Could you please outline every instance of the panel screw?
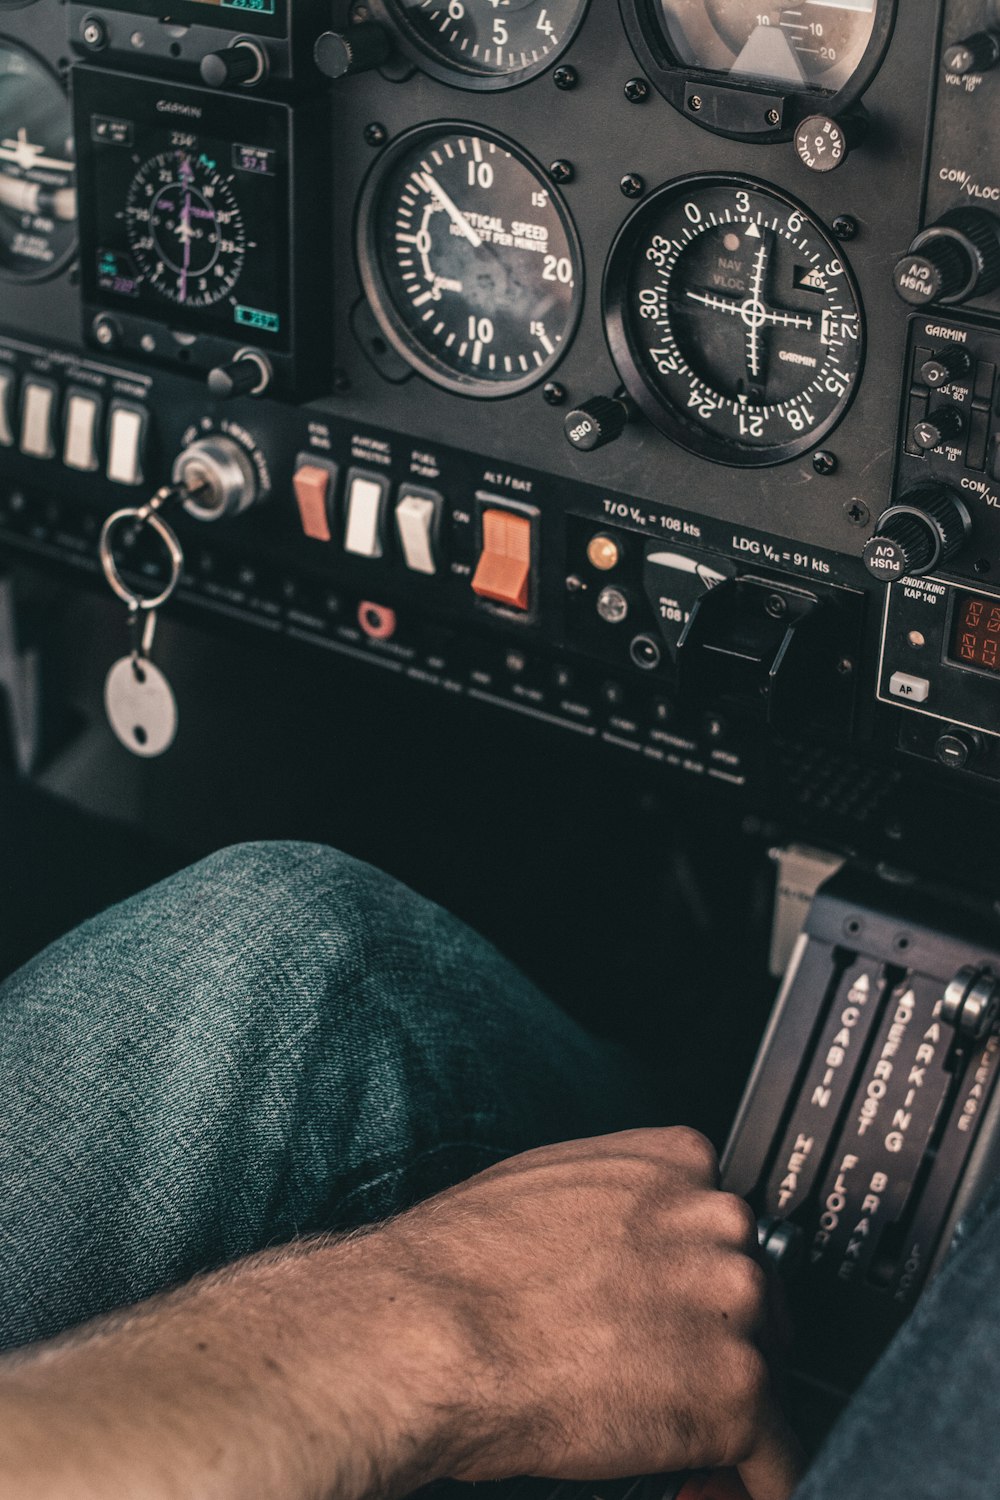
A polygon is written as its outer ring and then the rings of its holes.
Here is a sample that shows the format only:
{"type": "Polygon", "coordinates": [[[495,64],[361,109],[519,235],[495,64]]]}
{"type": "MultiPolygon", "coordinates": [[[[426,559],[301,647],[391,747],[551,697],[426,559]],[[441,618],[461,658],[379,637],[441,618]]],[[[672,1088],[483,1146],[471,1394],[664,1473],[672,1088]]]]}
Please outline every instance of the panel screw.
{"type": "Polygon", "coordinates": [[[858,500],[854,500],[845,507],[845,514],[849,523],[859,528],[867,526],[871,519],[871,511],[865,503],[858,500]]]}
{"type": "Polygon", "coordinates": [[[566,388],[560,382],[550,381],[544,385],[542,394],[545,401],[552,406],[560,406],[565,403],[567,396],[566,388]]]}
{"type": "Polygon", "coordinates": [[[786,601],[780,594],[773,594],[766,599],[765,608],[765,612],[773,619],[782,619],[786,615],[788,606],[786,601]]]}
{"type": "Polygon", "coordinates": [[[769,124],[775,127],[781,124],[781,114],[777,109],[773,108],[767,112],[766,119],[769,124]]]}
{"type": "Polygon", "coordinates": [[[571,163],[563,159],[559,159],[552,163],[549,169],[549,174],[553,181],[562,184],[568,183],[574,179],[575,172],[571,163]]]}
{"type": "Polygon", "coordinates": [[[639,175],[635,173],[627,173],[622,177],[620,185],[622,193],[629,198],[639,198],[645,190],[645,180],[639,175]]]}
{"type": "Polygon", "coordinates": [[[694,112],[698,112],[701,110],[703,102],[701,96],[695,95],[690,97],[688,102],[690,110],[694,112]]]}
{"type": "Polygon", "coordinates": [[[844,657],[839,660],[837,666],[837,672],[843,676],[849,676],[853,674],[854,670],[854,663],[850,658],[844,657]]]}
{"type": "Polygon", "coordinates": [[[836,455],[827,450],[820,450],[814,454],[812,462],[815,473],[821,476],[829,476],[835,473],[840,465],[836,455]]]}
{"type": "Polygon", "coordinates": [[[336,393],[341,394],[348,392],[351,388],[351,382],[347,372],[343,369],[338,367],[333,371],[332,378],[332,388],[336,393]]]}
{"type": "Polygon", "coordinates": [[[646,80],[640,77],[634,77],[625,84],[624,92],[627,100],[633,103],[643,103],[650,97],[650,86],[646,80]]]}
{"type": "Polygon", "coordinates": [[[95,17],[88,17],[83,24],[81,35],[86,46],[94,50],[102,49],[107,43],[107,33],[101,20],[95,17]]]}
{"type": "Polygon", "coordinates": [[[387,128],[381,122],[372,122],[365,127],[364,136],[366,143],[373,147],[380,147],[385,144],[388,138],[387,128]]]}
{"type": "Polygon", "coordinates": [[[557,88],[566,91],[576,88],[579,81],[579,76],[575,68],[569,65],[561,65],[553,72],[553,80],[557,88]]]}
{"type": "Polygon", "coordinates": [[[835,217],[832,222],[832,229],[837,238],[844,241],[850,241],[856,238],[859,231],[859,226],[857,220],[851,216],[842,214],[835,217]]]}

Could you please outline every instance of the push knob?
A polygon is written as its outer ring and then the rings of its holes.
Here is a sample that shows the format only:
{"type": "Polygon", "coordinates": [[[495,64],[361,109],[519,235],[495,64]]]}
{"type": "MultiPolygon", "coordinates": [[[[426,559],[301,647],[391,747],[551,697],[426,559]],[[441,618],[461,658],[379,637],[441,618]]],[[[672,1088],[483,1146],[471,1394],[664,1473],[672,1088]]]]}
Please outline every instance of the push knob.
{"type": "Polygon", "coordinates": [[[875,579],[889,583],[905,577],[920,577],[945,564],[960,550],[971,530],[971,518],[962,500],[948,488],[935,486],[913,492],[881,517],[874,535],[864,550],[864,562],[875,579]]]}
{"type": "Polygon", "coordinates": [[[990,968],[967,965],[961,969],[946,989],[942,1007],[942,1019],[970,1040],[979,1041],[995,1030],[1000,1016],[1000,981],[990,968]]]}
{"type": "Polygon", "coordinates": [[[208,387],[210,395],[217,400],[227,400],[239,397],[264,395],[273,380],[273,371],[270,363],[265,356],[249,351],[239,353],[229,364],[214,368],[208,375],[208,387]]]}
{"type": "Polygon", "coordinates": [[[986,30],[947,47],[943,56],[944,69],[949,73],[962,76],[988,71],[1000,63],[1000,33],[986,30]]]}
{"type": "Polygon", "coordinates": [[[249,509],[260,497],[260,487],[256,470],[247,452],[233,439],[223,434],[212,434],[193,443],[178,457],[173,470],[173,483],[186,492],[184,507],[188,514],[201,521],[211,522],[238,515],[249,509]]]}
{"type": "Polygon", "coordinates": [[[919,374],[923,383],[934,389],[938,388],[967,375],[971,368],[971,357],[964,348],[953,346],[931,356],[921,365],[919,374]]]}
{"type": "Polygon", "coordinates": [[[867,129],[867,118],[862,115],[848,115],[839,119],[826,115],[818,114],[806,117],[797,128],[794,137],[794,146],[799,159],[809,170],[819,173],[829,173],[840,167],[855,148],[863,142],[867,129]]]}
{"type": "Polygon", "coordinates": [[[565,420],[564,428],[567,439],[573,447],[582,452],[595,451],[618,439],[622,435],[634,412],[634,408],[629,398],[622,396],[610,397],[596,397],[584,403],[569,413],[565,420]]]}
{"type": "Polygon", "coordinates": [[[201,78],[209,87],[220,88],[237,85],[249,87],[263,80],[268,70],[267,54],[257,44],[249,41],[239,41],[231,46],[205,56],[200,65],[201,78]]]}
{"type": "Polygon", "coordinates": [[[894,268],[894,285],[899,296],[912,306],[923,307],[934,303],[951,304],[986,295],[1000,286],[1000,221],[988,211],[970,208],[956,210],[946,215],[936,224],[920,234],[894,268]]]}
{"type": "Polygon", "coordinates": [[[917,423],[913,431],[913,437],[917,446],[926,451],[931,451],[948,442],[961,436],[965,426],[965,420],[960,410],[955,407],[944,407],[917,423]]]}
{"type": "Polygon", "coordinates": [[[328,32],[321,35],[315,44],[314,53],[315,62],[320,71],[333,80],[375,69],[388,59],[391,49],[389,34],[379,25],[372,22],[364,22],[349,27],[343,32],[328,32]]]}
{"type": "Polygon", "coordinates": [[[982,746],[979,736],[973,732],[960,727],[951,727],[937,738],[934,748],[935,757],[941,765],[950,770],[966,770],[980,753],[982,746]]]}

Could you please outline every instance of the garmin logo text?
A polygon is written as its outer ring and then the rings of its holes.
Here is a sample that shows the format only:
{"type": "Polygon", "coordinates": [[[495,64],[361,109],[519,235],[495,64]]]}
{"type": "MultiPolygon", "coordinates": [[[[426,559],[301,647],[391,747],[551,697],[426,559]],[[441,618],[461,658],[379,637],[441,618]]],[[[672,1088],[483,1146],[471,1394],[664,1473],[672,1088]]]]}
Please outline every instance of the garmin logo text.
{"type": "Polygon", "coordinates": [[[203,111],[201,107],[162,99],[157,101],[156,106],[157,112],[178,115],[182,115],[194,118],[201,118],[203,111]]]}

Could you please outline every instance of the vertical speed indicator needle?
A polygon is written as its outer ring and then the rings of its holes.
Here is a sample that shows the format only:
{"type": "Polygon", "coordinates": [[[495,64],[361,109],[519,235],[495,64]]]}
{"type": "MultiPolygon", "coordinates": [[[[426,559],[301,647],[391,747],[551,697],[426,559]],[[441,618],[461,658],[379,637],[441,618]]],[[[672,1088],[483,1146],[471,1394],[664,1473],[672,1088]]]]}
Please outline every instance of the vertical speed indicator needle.
{"type": "Polygon", "coordinates": [[[475,250],[481,248],[482,240],[465,216],[447,193],[430,173],[424,173],[418,180],[423,189],[432,195],[446,211],[453,222],[475,250]]]}

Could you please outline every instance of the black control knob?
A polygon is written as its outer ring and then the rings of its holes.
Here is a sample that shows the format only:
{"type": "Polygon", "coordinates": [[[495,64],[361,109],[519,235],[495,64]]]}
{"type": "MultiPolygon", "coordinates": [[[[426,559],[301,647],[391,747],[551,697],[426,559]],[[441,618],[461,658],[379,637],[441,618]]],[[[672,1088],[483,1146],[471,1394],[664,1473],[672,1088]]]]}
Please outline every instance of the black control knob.
{"type": "Polygon", "coordinates": [[[962,413],[957,407],[943,407],[916,424],[913,433],[914,443],[923,450],[930,451],[961,436],[965,427],[965,421],[962,413]]]}
{"type": "Polygon", "coordinates": [[[327,32],[320,36],[315,45],[314,56],[316,64],[320,71],[334,80],[377,68],[388,59],[391,49],[390,37],[383,27],[373,22],[364,22],[349,27],[343,32],[327,32]]]}
{"type": "Polygon", "coordinates": [[[214,368],[208,375],[208,387],[210,395],[217,400],[228,400],[240,397],[261,396],[268,390],[273,378],[272,366],[265,356],[249,351],[238,354],[231,363],[214,368]]]}
{"type": "Polygon", "coordinates": [[[1000,219],[984,209],[956,209],[916,237],[907,254],[898,261],[894,269],[894,285],[899,296],[912,306],[923,307],[934,303],[951,304],[986,295],[1000,286],[1000,219]]]}
{"type": "Polygon", "coordinates": [[[209,87],[218,88],[237,86],[249,87],[265,79],[268,69],[267,54],[254,42],[240,41],[231,46],[207,55],[201,62],[200,69],[202,79],[209,87]]]}
{"type": "Polygon", "coordinates": [[[809,170],[819,173],[829,173],[840,167],[854,149],[862,143],[867,132],[867,117],[861,114],[847,115],[838,119],[832,116],[818,114],[806,117],[797,128],[794,137],[795,150],[800,160],[809,170]]]}
{"type": "Polygon", "coordinates": [[[592,452],[616,440],[621,436],[632,417],[634,408],[630,400],[623,396],[610,397],[595,397],[570,412],[565,419],[564,428],[567,439],[573,447],[582,452],[592,452]]]}
{"type": "Polygon", "coordinates": [[[967,350],[958,346],[952,346],[932,356],[921,365],[919,373],[922,382],[932,388],[936,389],[964,377],[970,372],[972,362],[967,350]]]}
{"type": "Polygon", "coordinates": [[[971,518],[963,502],[957,494],[943,486],[930,486],[912,492],[880,518],[874,535],[864,550],[864,562],[875,579],[889,583],[905,577],[920,577],[946,563],[961,549],[971,530],[971,518]]]}
{"type": "Polygon", "coordinates": [[[979,737],[973,732],[957,727],[952,727],[938,737],[934,747],[935,756],[939,763],[948,769],[957,770],[967,769],[977,756],[981,748],[979,737]]]}
{"type": "Polygon", "coordinates": [[[943,64],[946,72],[962,76],[988,71],[1000,63],[1000,33],[992,31],[983,31],[946,48],[943,55],[943,64]]]}

